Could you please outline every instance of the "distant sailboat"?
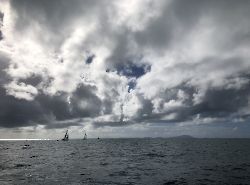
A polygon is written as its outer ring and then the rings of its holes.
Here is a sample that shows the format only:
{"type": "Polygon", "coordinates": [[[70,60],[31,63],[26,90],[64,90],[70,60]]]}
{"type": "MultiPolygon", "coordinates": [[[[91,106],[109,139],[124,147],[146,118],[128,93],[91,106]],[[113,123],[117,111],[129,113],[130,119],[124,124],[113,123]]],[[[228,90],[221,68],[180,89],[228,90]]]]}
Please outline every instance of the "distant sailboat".
{"type": "Polygon", "coordinates": [[[87,140],[87,136],[86,131],[83,138],[83,140],[87,140]]]}
{"type": "Polygon", "coordinates": [[[69,137],[68,130],[67,130],[63,139],[61,140],[66,141],[70,140],[69,139],[69,137]]]}

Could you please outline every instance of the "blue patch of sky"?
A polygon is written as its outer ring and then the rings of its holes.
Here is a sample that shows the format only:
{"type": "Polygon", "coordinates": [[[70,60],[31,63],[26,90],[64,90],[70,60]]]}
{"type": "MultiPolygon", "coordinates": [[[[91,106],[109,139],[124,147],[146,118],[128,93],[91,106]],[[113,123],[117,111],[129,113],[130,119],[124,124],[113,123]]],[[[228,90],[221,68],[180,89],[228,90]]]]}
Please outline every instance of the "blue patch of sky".
{"type": "Polygon", "coordinates": [[[128,62],[120,64],[116,66],[115,66],[113,70],[111,69],[106,69],[107,74],[108,73],[112,71],[114,72],[115,71],[120,75],[125,76],[130,79],[128,83],[128,92],[129,92],[136,87],[136,79],[137,79],[144,75],[151,70],[151,66],[147,64],[136,64],[132,62],[128,61],[128,62]]]}
{"type": "Polygon", "coordinates": [[[150,65],[142,64],[139,65],[129,62],[123,65],[118,65],[116,68],[117,72],[121,75],[128,77],[131,77],[138,78],[142,76],[147,73],[147,72],[151,70],[151,66],[150,65]]]}
{"type": "Polygon", "coordinates": [[[93,55],[90,55],[85,62],[87,63],[85,64],[91,64],[92,63],[94,58],[95,58],[95,57],[94,53],[93,55]]]}
{"type": "Polygon", "coordinates": [[[134,80],[132,80],[128,82],[128,92],[129,92],[134,89],[136,85],[136,81],[134,80]]]}
{"type": "Polygon", "coordinates": [[[116,69],[118,73],[119,74],[125,76],[129,78],[133,78],[135,79],[131,79],[128,83],[128,92],[129,92],[136,87],[136,79],[144,75],[151,70],[151,66],[144,64],[142,64],[138,65],[131,62],[125,63],[127,64],[117,66],[116,69]]]}

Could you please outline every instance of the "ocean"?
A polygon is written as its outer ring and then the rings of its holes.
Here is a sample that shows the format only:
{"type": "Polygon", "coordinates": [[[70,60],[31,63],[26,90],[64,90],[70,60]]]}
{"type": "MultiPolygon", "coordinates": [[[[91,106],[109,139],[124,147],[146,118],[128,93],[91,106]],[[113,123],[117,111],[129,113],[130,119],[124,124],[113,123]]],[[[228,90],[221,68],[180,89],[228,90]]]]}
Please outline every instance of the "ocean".
{"type": "Polygon", "coordinates": [[[21,185],[32,184],[65,185],[71,184],[76,185],[80,184],[93,185],[123,185],[144,184],[148,185],[199,184],[250,184],[250,139],[173,139],[151,138],[144,138],[142,139],[107,139],[69,140],[68,142],[51,140],[47,141],[0,141],[0,185],[7,185],[12,184],[21,185]]]}

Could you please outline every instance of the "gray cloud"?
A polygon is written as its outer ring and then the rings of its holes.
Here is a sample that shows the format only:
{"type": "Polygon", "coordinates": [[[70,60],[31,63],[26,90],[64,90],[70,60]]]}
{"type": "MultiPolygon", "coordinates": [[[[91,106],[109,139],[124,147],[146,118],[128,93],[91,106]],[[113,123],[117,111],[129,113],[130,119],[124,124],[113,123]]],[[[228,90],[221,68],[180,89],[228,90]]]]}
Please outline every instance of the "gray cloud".
{"type": "Polygon", "coordinates": [[[3,38],[2,30],[1,30],[3,23],[4,14],[1,12],[0,13],[0,40],[4,39],[3,38]]]}
{"type": "Polygon", "coordinates": [[[44,79],[40,76],[35,76],[34,74],[29,77],[24,79],[19,79],[19,83],[23,83],[28,84],[34,86],[38,86],[43,80],[44,79]]]}
{"type": "Polygon", "coordinates": [[[49,46],[51,42],[58,47],[62,44],[63,40],[67,38],[70,33],[74,31],[74,24],[81,24],[81,17],[85,17],[91,19],[91,14],[98,11],[101,6],[102,2],[87,0],[82,1],[80,0],[74,0],[70,2],[66,0],[60,0],[52,1],[46,0],[41,2],[37,0],[33,1],[32,0],[28,1],[22,0],[20,1],[12,0],[11,5],[16,14],[18,15],[15,26],[19,32],[27,31],[27,29],[32,29],[33,25],[37,24],[41,27],[41,31],[44,30],[44,33],[41,33],[40,40],[49,46]]]}
{"type": "Polygon", "coordinates": [[[61,128],[71,126],[79,126],[83,118],[88,118],[94,127],[132,125],[136,123],[203,123],[233,120],[247,120],[249,116],[249,73],[250,65],[249,61],[250,7],[250,1],[202,1],[198,0],[180,1],[136,1],[131,5],[124,1],[105,1],[77,0],[35,1],[11,0],[10,5],[10,12],[1,8],[0,21],[3,25],[0,29],[0,71],[0,98],[1,104],[0,127],[15,127],[43,125],[47,128],[61,128]]]}
{"type": "Polygon", "coordinates": [[[187,83],[182,85],[165,91],[164,95],[160,95],[164,98],[159,106],[160,112],[158,113],[152,113],[145,117],[142,121],[151,122],[166,122],[180,122],[191,121],[197,118],[197,117],[201,119],[207,118],[211,119],[218,120],[222,118],[227,121],[240,118],[244,120],[249,118],[249,114],[241,111],[245,108],[248,108],[249,104],[249,96],[250,92],[249,85],[250,80],[249,76],[245,76],[242,78],[247,78],[248,83],[242,86],[238,89],[222,87],[212,88],[208,89],[205,93],[201,101],[197,104],[193,101],[194,97],[197,92],[196,87],[190,87],[187,83]],[[164,110],[164,103],[171,101],[179,101],[177,96],[179,89],[186,93],[189,98],[187,99],[180,105],[173,107],[169,110],[164,110]],[[173,114],[174,112],[174,117],[170,119],[164,119],[165,116],[173,114]]]}
{"type": "MultiPolygon", "coordinates": [[[[48,128],[60,128],[79,125],[81,124],[74,121],[71,121],[72,119],[88,117],[92,117],[98,115],[100,111],[102,106],[102,102],[95,96],[94,91],[94,87],[89,86],[85,87],[80,85],[71,95],[61,92],[54,96],[52,96],[41,93],[33,100],[31,101],[21,99],[17,99],[14,97],[6,94],[6,90],[1,87],[0,90],[1,113],[0,116],[0,127],[10,127],[31,126],[35,126],[39,124],[44,125],[48,128]],[[68,121],[64,123],[67,119],[68,121]]],[[[29,77],[27,81],[36,82],[38,78],[33,77],[32,80],[29,77]]]]}
{"type": "Polygon", "coordinates": [[[6,72],[5,70],[9,67],[9,58],[5,57],[5,55],[4,54],[0,52],[0,85],[1,87],[5,84],[10,80],[10,78],[6,72]]]}

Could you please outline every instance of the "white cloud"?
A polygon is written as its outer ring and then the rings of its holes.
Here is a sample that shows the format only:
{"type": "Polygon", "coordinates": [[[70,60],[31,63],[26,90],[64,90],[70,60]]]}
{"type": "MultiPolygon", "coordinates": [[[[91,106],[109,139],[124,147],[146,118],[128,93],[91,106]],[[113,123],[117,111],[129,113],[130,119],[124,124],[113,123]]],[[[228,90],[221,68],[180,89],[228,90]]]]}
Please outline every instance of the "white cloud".
{"type": "Polygon", "coordinates": [[[11,83],[5,86],[5,87],[7,90],[7,94],[10,95],[11,95],[19,99],[24,99],[29,101],[33,100],[36,95],[38,94],[38,90],[33,86],[24,84],[25,83],[20,83],[18,84],[17,82],[13,81],[11,83]]]}
{"type": "MultiPolygon", "coordinates": [[[[210,4],[203,2],[197,2],[197,7],[193,8],[192,3],[187,5],[186,2],[141,0],[133,1],[106,1],[76,2],[72,4],[66,1],[58,1],[58,5],[48,1],[43,5],[36,1],[31,3],[19,4],[20,1],[2,1],[0,11],[4,13],[4,18],[2,30],[4,39],[0,41],[0,51],[10,59],[8,67],[4,71],[9,77],[4,87],[8,94],[16,98],[30,101],[34,100],[42,94],[52,98],[64,93],[68,97],[72,97],[79,87],[86,89],[76,102],[69,98],[65,99],[70,108],[69,119],[75,119],[73,109],[75,103],[79,112],[94,110],[93,106],[100,106],[95,109],[101,110],[92,121],[107,122],[132,121],[136,120],[148,122],[158,120],[169,121],[177,119],[195,122],[209,123],[214,121],[218,118],[211,118],[209,112],[216,110],[221,113],[231,114],[250,106],[234,98],[233,94],[242,93],[242,99],[247,99],[248,95],[249,76],[249,41],[248,37],[250,26],[247,21],[250,16],[246,11],[244,4],[238,4],[243,13],[237,11],[233,13],[227,10],[234,9],[234,3],[228,3],[226,8],[215,1],[210,4]],[[145,74],[134,77],[124,75],[118,70],[129,63],[151,67],[145,74]],[[227,109],[227,104],[223,101],[213,102],[211,96],[223,96],[221,91],[225,91],[230,95],[223,97],[228,99],[237,110],[227,109]],[[38,75],[43,80],[34,86],[24,80],[38,75]],[[88,100],[94,97],[98,105],[92,105],[88,100]],[[134,87],[128,92],[129,84],[134,79],[134,87]],[[90,56],[94,57],[90,63],[86,63],[90,56]],[[200,115],[200,119],[194,119],[196,115],[200,115]],[[61,2],[65,2],[67,6],[63,6],[61,2]],[[232,28],[234,24],[238,25],[232,28]]],[[[132,73],[134,69],[130,67],[126,70],[132,73]]],[[[55,116],[53,121],[58,121],[55,116]]]]}

